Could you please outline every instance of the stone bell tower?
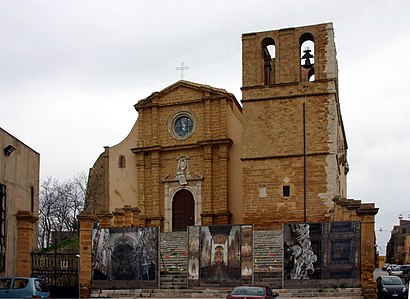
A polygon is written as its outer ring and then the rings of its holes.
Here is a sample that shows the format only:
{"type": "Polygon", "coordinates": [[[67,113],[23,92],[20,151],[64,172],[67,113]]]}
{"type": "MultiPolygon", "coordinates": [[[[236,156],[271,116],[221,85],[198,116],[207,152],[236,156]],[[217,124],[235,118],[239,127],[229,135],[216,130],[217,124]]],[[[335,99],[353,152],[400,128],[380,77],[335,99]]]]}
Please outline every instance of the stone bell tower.
{"type": "Polygon", "coordinates": [[[332,23],[246,34],[242,35],[243,85],[243,193],[244,223],[254,223],[256,228],[278,227],[285,222],[300,222],[329,221],[334,204],[332,199],[336,197],[346,197],[346,177],[348,166],[346,158],[347,146],[339,104],[338,89],[338,72],[333,27],[332,23]]]}

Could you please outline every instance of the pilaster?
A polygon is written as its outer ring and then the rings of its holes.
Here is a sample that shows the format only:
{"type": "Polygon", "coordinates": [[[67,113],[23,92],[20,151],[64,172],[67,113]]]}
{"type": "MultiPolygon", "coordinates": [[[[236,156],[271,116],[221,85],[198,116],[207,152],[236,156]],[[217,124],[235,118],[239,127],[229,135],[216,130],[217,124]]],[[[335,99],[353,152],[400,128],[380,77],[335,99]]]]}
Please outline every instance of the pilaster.
{"type": "Polygon", "coordinates": [[[17,216],[17,230],[18,228],[17,237],[18,240],[17,245],[18,256],[17,263],[17,269],[16,276],[30,277],[32,274],[32,269],[31,254],[34,248],[34,242],[33,244],[34,236],[34,226],[38,219],[38,217],[34,216],[32,212],[26,211],[18,211],[17,216]]]}
{"type": "Polygon", "coordinates": [[[79,266],[80,264],[79,275],[79,280],[80,298],[89,298],[90,294],[92,278],[92,273],[91,269],[92,261],[92,230],[97,219],[97,217],[92,215],[80,215],[76,216],[80,223],[80,235],[79,246],[80,258],[79,266]]]}
{"type": "Polygon", "coordinates": [[[373,273],[375,268],[375,244],[375,226],[374,228],[375,220],[375,216],[378,212],[378,208],[374,208],[374,204],[362,204],[360,208],[357,211],[357,215],[360,217],[361,229],[361,280],[364,298],[375,298],[376,292],[376,284],[373,277],[373,273]]]}

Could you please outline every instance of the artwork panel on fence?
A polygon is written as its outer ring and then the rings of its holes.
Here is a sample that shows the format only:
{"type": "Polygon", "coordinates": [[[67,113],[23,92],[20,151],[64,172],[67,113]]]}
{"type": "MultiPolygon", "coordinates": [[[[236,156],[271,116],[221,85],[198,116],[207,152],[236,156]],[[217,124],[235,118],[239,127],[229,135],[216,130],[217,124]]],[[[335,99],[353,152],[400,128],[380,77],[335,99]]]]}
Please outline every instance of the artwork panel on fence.
{"type": "Polygon", "coordinates": [[[356,222],[335,222],[331,223],[293,223],[284,225],[284,280],[340,279],[358,280],[360,277],[360,272],[359,268],[360,262],[360,224],[356,222]]]}
{"type": "Polygon", "coordinates": [[[198,226],[189,226],[188,229],[188,282],[192,284],[192,281],[195,281],[195,285],[196,285],[198,280],[199,280],[199,270],[200,248],[199,240],[200,232],[200,227],[198,226]]]}
{"type": "Polygon", "coordinates": [[[155,227],[145,228],[135,228],[137,227],[127,228],[120,227],[118,228],[98,228],[92,230],[92,268],[93,282],[105,281],[109,281],[111,286],[120,288],[127,285],[127,281],[133,282],[138,281],[150,282],[151,285],[155,285],[159,280],[159,228],[155,227]]]}
{"type": "Polygon", "coordinates": [[[241,281],[252,282],[253,274],[253,225],[215,225],[213,226],[194,226],[188,228],[188,286],[231,286],[241,284],[241,281]]]}

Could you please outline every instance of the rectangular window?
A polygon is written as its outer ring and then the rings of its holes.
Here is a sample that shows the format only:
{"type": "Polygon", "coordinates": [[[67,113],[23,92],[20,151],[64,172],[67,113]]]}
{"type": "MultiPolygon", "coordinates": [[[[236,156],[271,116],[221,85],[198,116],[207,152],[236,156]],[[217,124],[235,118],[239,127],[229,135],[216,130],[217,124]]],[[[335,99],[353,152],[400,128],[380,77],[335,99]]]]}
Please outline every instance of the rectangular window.
{"type": "Polygon", "coordinates": [[[5,268],[4,266],[5,264],[6,236],[6,186],[2,184],[0,184],[0,254],[1,258],[0,267],[0,272],[4,272],[5,268]]]}
{"type": "Polygon", "coordinates": [[[290,186],[286,185],[287,186],[283,186],[283,196],[286,197],[290,197],[290,186]]]}

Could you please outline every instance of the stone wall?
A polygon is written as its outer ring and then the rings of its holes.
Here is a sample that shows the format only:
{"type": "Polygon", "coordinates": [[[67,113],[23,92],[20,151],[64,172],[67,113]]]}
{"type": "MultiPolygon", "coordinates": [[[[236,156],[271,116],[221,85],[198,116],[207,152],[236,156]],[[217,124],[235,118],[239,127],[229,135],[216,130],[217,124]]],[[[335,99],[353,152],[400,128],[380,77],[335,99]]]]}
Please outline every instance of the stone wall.
{"type": "Polygon", "coordinates": [[[346,168],[345,159],[340,158],[346,154],[345,137],[338,99],[336,54],[333,36],[333,27],[331,23],[246,34],[242,38],[243,66],[243,154],[243,189],[244,223],[254,223],[256,229],[261,229],[280,226],[282,222],[325,222],[330,220],[330,212],[333,207],[332,197],[345,194],[346,178],[346,168]],[[301,44],[309,38],[314,44],[314,60],[315,80],[309,83],[303,79],[301,68],[301,44]],[[273,61],[274,80],[268,83],[264,81],[266,69],[263,47],[268,42],[276,46],[276,54],[273,61]]]}

